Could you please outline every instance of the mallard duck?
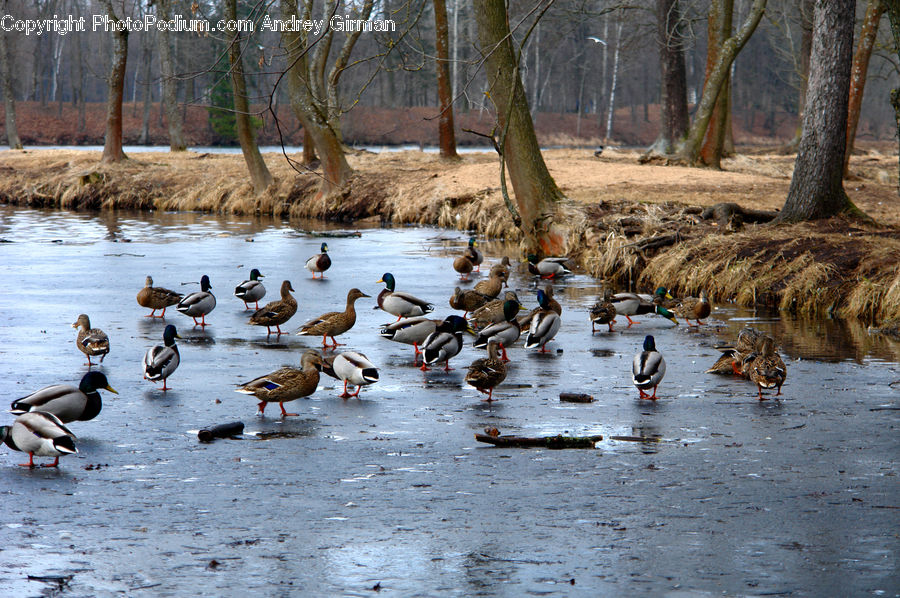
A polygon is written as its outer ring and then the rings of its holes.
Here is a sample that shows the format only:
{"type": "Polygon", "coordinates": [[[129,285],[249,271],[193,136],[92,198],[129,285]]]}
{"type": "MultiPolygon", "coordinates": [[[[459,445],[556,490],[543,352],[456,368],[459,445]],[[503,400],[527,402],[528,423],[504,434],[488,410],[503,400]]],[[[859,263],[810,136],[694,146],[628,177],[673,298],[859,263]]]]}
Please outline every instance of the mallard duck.
{"type": "Polygon", "coordinates": [[[419,346],[435,331],[441,320],[427,318],[423,316],[408,318],[404,318],[390,324],[383,326],[380,332],[381,336],[390,340],[414,346],[416,362],[420,353],[419,346]]]}
{"type": "Polygon", "coordinates": [[[635,355],[633,362],[633,382],[639,391],[641,399],[657,400],[656,391],[658,385],[664,377],[666,368],[665,361],[661,353],[657,351],[654,336],[648,335],[644,339],[643,351],[635,355]],[[653,387],[653,394],[649,395],[645,391],[653,387]]]}
{"type": "Polygon", "coordinates": [[[638,293],[637,295],[645,302],[656,304],[671,310],[681,302],[672,296],[672,295],[666,287],[660,286],[655,290],[653,294],[638,293]]]}
{"type": "Polygon", "coordinates": [[[488,353],[488,357],[478,359],[469,366],[465,381],[483,393],[488,395],[486,401],[491,402],[493,388],[500,384],[507,376],[507,367],[504,361],[498,357],[498,343],[492,341],[487,345],[488,353]]]}
{"type": "Polygon", "coordinates": [[[181,300],[183,295],[162,287],[153,287],[153,280],[151,276],[147,276],[145,282],[145,287],[140,290],[137,295],[137,301],[140,306],[154,310],[147,317],[156,317],[163,318],[167,307],[178,304],[181,300]],[[162,313],[158,317],[154,314],[158,309],[162,309],[162,313]]]}
{"type": "Polygon", "coordinates": [[[118,394],[109,384],[104,373],[91,371],[85,374],[81,380],[78,388],[70,385],[59,384],[46,387],[32,393],[15,401],[11,405],[11,413],[18,415],[25,413],[38,411],[50,413],[57,417],[64,423],[75,421],[87,421],[96,417],[102,409],[102,400],[98,390],[102,389],[118,394]]]}
{"type": "Polygon", "coordinates": [[[754,352],[758,341],[764,334],[753,327],[746,327],[739,332],[735,345],[721,345],[716,347],[722,354],[712,367],[708,369],[706,373],[722,374],[726,375],[733,374],[747,378],[749,377],[749,362],[745,359],[754,352]]]}
{"type": "Polygon", "coordinates": [[[676,315],[685,319],[690,327],[695,325],[691,323],[691,320],[696,320],[698,325],[703,324],[702,320],[710,315],[711,311],[711,305],[705,290],[701,290],[699,298],[688,297],[681,301],[673,310],[676,315]]]}
{"type": "Polygon", "coordinates": [[[275,326],[279,337],[283,332],[280,329],[280,324],[287,322],[296,312],[298,306],[297,302],[290,293],[294,290],[290,281],[284,280],[280,288],[281,299],[276,301],[270,302],[250,316],[248,323],[252,325],[267,326],[267,337],[271,334],[270,326],[275,326]]]}
{"type": "Polygon", "coordinates": [[[473,344],[474,348],[484,348],[493,343],[497,343],[502,353],[502,359],[504,362],[509,361],[506,351],[506,347],[509,347],[519,339],[521,334],[521,329],[516,317],[521,307],[517,301],[508,300],[503,303],[504,321],[487,326],[478,333],[473,344]]]}
{"type": "Polygon", "coordinates": [[[524,345],[526,349],[529,348],[540,347],[540,352],[543,353],[547,352],[545,344],[554,338],[561,326],[561,319],[559,314],[550,308],[550,299],[543,290],[538,290],[538,300],[540,307],[539,311],[534,312],[532,316],[528,334],[526,336],[524,345]]]}
{"type": "Polygon", "coordinates": [[[603,297],[592,306],[590,312],[590,317],[592,324],[592,335],[596,330],[596,325],[608,324],[609,331],[613,331],[613,326],[617,314],[615,306],[612,302],[612,294],[609,289],[605,289],[603,297]]]}
{"type": "Polygon", "coordinates": [[[529,313],[519,317],[518,322],[522,330],[530,328],[532,320],[537,313],[545,309],[552,311],[561,316],[562,308],[560,304],[553,297],[553,290],[551,285],[547,285],[544,289],[539,289],[537,293],[538,306],[529,313]]]}
{"type": "Polygon", "coordinates": [[[295,413],[287,413],[283,403],[313,394],[318,386],[320,372],[324,365],[322,357],[318,351],[308,349],[301,358],[301,368],[285,367],[257,378],[239,386],[235,392],[252,395],[260,399],[258,415],[263,415],[266,405],[271,402],[279,402],[281,409],[282,417],[299,415],[295,413]]]}
{"type": "Polygon", "coordinates": [[[480,272],[480,266],[483,262],[484,257],[481,251],[477,249],[477,241],[474,237],[470,237],[466,253],[469,257],[475,267],[475,271],[480,272]]]}
{"type": "Polygon", "coordinates": [[[305,268],[311,271],[313,278],[316,278],[316,272],[320,273],[320,277],[324,278],[324,273],[331,265],[331,260],[327,252],[328,248],[327,243],[323,242],[320,247],[321,253],[315,255],[311,257],[306,261],[305,268]]]}
{"type": "Polygon", "coordinates": [[[34,456],[55,457],[53,463],[41,465],[44,467],[58,467],[59,456],[70,454],[74,454],[78,451],[74,444],[75,436],[54,414],[39,411],[25,413],[16,418],[12,426],[0,426],[0,440],[13,450],[29,453],[29,462],[19,466],[31,468],[35,467],[34,456]]]}
{"type": "Polygon", "coordinates": [[[174,325],[167,325],[163,334],[164,345],[156,345],[147,351],[142,362],[144,378],[154,382],[163,381],[164,385],[161,390],[166,391],[170,389],[166,383],[168,378],[177,368],[180,362],[180,355],[174,339],[181,338],[178,334],[174,325]]]}
{"type": "Polygon", "coordinates": [[[500,263],[496,265],[504,274],[504,287],[508,287],[508,280],[510,275],[511,267],[510,260],[508,256],[503,256],[500,263]]]}
{"type": "Polygon", "coordinates": [[[258,302],[266,295],[266,289],[259,279],[265,277],[255,268],[251,270],[249,280],[245,280],[235,288],[234,295],[240,299],[245,303],[245,309],[251,309],[248,303],[255,302],[255,309],[259,310],[258,302]]]}
{"type": "Polygon", "coordinates": [[[469,281],[469,277],[475,266],[468,255],[463,255],[454,259],[453,264],[454,270],[460,274],[460,280],[469,281]]]}
{"type": "Polygon", "coordinates": [[[209,314],[216,306],[216,300],[214,295],[210,292],[211,286],[208,275],[202,275],[200,283],[201,287],[201,291],[193,292],[183,297],[176,307],[178,311],[193,318],[195,326],[206,327],[205,315],[209,314]],[[201,323],[196,322],[196,317],[201,317],[201,323]]]}
{"type": "MultiPolygon", "coordinates": [[[[516,293],[513,291],[506,291],[502,299],[495,299],[474,310],[469,318],[469,322],[473,329],[479,330],[494,323],[505,321],[504,308],[505,301],[513,301],[520,303],[516,293]]],[[[525,308],[520,306],[520,310],[525,308]]]]}
{"type": "Polygon", "coordinates": [[[617,314],[624,315],[629,322],[629,326],[640,322],[631,319],[631,315],[654,313],[663,316],[678,325],[678,322],[674,315],[666,308],[654,303],[647,301],[639,295],[634,293],[617,293],[612,296],[611,302],[615,308],[617,314]]]}
{"type": "Polygon", "coordinates": [[[356,321],[356,314],[354,304],[358,298],[371,297],[356,288],[352,288],[348,293],[344,312],[328,312],[305,323],[297,334],[307,336],[323,336],[323,348],[328,347],[327,339],[330,335],[333,344],[331,348],[336,348],[339,344],[334,337],[351,329],[356,321]]]}
{"type": "Polygon", "coordinates": [[[449,359],[458,354],[463,347],[462,335],[464,331],[472,332],[465,319],[459,316],[451,315],[438,325],[435,331],[427,337],[423,344],[424,361],[421,367],[422,371],[428,371],[428,366],[445,360],[445,371],[450,371],[449,364],[449,359]]]}
{"type": "Polygon", "coordinates": [[[344,381],[344,388],[340,398],[358,397],[362,387],[379,381],[379,374],[377,369],[364,354],[352,351],[345,351],[333,357],[324,359],[323,372],[336,379],[344,381]],[[348,383],[357,386],[356,393],[348,393],[347,388],[348,383]]]}
{"type": "Polygon", "coordinates": [[[77,335],[76,342],[78,349],[86,355],[88,360],[86,364],[90,367],[94,365],[91,361],[91,356],[100,356],[100,363],[102,363],[105,355],[109,353],[110,348],[109,341],[107,334],[98,328],[91,328],[89,317],[85,314],[80,314],[76,322],[72,324],[73,328],[80,328],[77,335]]]}
{"type": "Polygon", "coordinates": [[[781,395],[781,388],[786,378],[786,367],[782,359],[775,349],[775,343],[773,338],[769,336],[762,336],[758,341],[754,352],[746,357],[745,361],[748,365],[749,379],[758,386],[758,397],[760,401],[765,400],[762,394],[762,388],[770,389],[777,387],[776,397],[781,395]]]}
{"type": "Polygon", "coordinates": [[[474,287],[474,291],[486,296],[490,299],[494,299],[499,295],[508,276],[508,271],[498,264],[491,267],[488,280],[479,281],[474,287]]]}
{"type": "Polygon", "coordinates": [[[565,265],[569,259],[565,257],[548,257],[540,260],[534,255],[527,255],[529,272],[542,278],[556,278],[572,273],[565,265]]]}
{"type": "Polygon", "coordinates": [[[391,273],[386,273],[377,282],[383,282],[386,286],[377,297],[377,307],[393,315],[398,316],[398,320],[404,317],[420,316],[433,311],[434,307],[433,305],[410,294],[402,292],[395,291],[395,279],[391,273]]]}
{"type": "Polygon", "coordinates": [[[465,311],[463,318],[467,316],[469,311],[473,311],[485,305],[492,300],[492,297],[483,294],[476,290],[463,290],[459,287],[455,287],[454,293],[449,300],[449,305],[455,309],[465,311]]]}

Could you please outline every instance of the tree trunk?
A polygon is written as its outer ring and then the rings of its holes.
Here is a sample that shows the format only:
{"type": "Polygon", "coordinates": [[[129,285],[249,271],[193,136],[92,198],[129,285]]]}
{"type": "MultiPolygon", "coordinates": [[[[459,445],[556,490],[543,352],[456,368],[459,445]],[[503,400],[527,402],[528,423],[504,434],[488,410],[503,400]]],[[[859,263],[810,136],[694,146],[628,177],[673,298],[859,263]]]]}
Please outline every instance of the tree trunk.
{"type": "MultiPolygon", "coordinates": [[[[2,91],[4,96],[5,106],[5,118],[7,141],[10,149],[22,149],[23,147],[17,131],[15,105],[15,101],[12,82],[12,76],[7,35],[6,31],[0,31],[0,65],[2,81],[2,91]]],[[[3,1],[3,8],[4,14],[9,14],[8,9],[7,2],[3,1]]]]}
{"type": "MultiPolygon", "coordinates": [[[[885,2],[894,43],[893,46],[899,60],[900,58],[900,2],[893,1],[891,2],[885,2]]],[[[900,87],[896,87],[890,93],[890,102],[894,110],[898,142],[900,144],[900,87]]],[[[898,174],[900,174],[900,152],[898,152],[898,174]]],[[[898,182],[898,196],[900,196],[900,182],[898,182]]]]}
{"type": "MultiPolygon", "coordinates": [[[[730,105],[729,99],[730,93],[730,67],[729,73],[722,82],[699,155],[699,162],[704,165],[720,169],[730,105]]],[[[719,60],[725,40],[731,37],[733,16],[734,0],[715,0],[711,3],[708,20],[707,63],[706,68],[706,79],[708,80],[714,66],[719,60]]]]}
{"type": "MultiPolygon", "coordinates": [[[[233,98],[236,128],[243,155],[249,171],[255,194],[263,193],[273,181],[272,177],[259,151],[251,121],[241,55],[242,51],[242,31],[236,31],[228,49],[233,90],[233,98]]],[[[226,18],[237,21],[237,0],[226,0],[226,18]]]]}
{"type": "Polygon", "coordinates": [[[867,75],[868,65],[877,34],[880,20],[886,8],[885,3],[881,0],[868,0],[866,12],[862,25],[859,42],[853,59],[850,82],[846,147],[843,172],[844,177],[849,176],[849,162],[854,146],[867,75]]]}
{"type": "MultiPolygon", "coordinates": [[[[73,95],[73,100],[77,109],[77,131],[84,131],[86,127],[86,111],[84,90],[83,59],[83,38],[81,33],[71,33],[75,36],[74,43],[76,52],[73,67],[74,70],[72,79],[73,95]]],[[[80,3],[75,2],[74,7],[76,19],[81,16],[80,3]]]]}
{"type": "MultiPolygon", "coordinates": [[[[152,67],[152,41],[150,35],[146,34],[142,40],[143,51],[142,56],[144,70],[143,83],[144,94],[143,95],[143,114],[141,131],[138,143],[142,145],[148,145],[150,142],[150,125],[152,102],[151,65],[152,67]]],[[[134,84],[137,89],[137,77],[134,84]]]]}
{"type": "Polygon", "coordinates": [[[304,134],[303,143],[303,163],[308,165],[311,164],[317,160],[317,155],[315,150],[315,146],[313,138],[308,129],[304,128],[303,130],[304,134]]]}
{"type": "Polygon", "coordinates": [[[802,134],[802,122],[805,111],[805,106],[809,67],[809,61],[812,43],[812,19],[814,7],[814,0],[798,0],[801,26],[801,46],[799,60],[799,77],[800,81],[798,97],[798,120],[793,139],[782,149],[783,153],[792,153],[796,151],[799,145],[802,134]]]}
{"type": "MultiPolygon", "coordinates": [[[[123,141],[123,119],[122,108],[127,60],[127,49],[128,31],[126,27],[120,32],[112,31],[113,52],[108,80],[108,93],[105,142],[101,162],[117,162],[127,159],[122,147],[123,141]]],[[[101,0],[101,4],[106,11],[111,21],[118,22],[119,18],[115,14],[110,0],[101,0]]]]}
{"type": "Polygon", "coordinates": [[[437,87],[441,112],[439,118],[439,134],[440,156],[444,158],[457,158],[453,112],[453,93],[449,61],[449,40],[446,4],[446,0],[433,0],[435,27],[436,66],[438,83],[437,87]]]}
{"type": "MultiPolygon", "coordinates": [[[[174,152],[186,150],[186,142],[184,138],[182,116],[177,105],[177,82],[175,78],[174,56],[172,51],[170,37],[173,33],[161,28],[158,32],[160,59],[160,73],[163,93],[162,97],[168,128],[170,151],[174,152]]],[[[160,20],[169,21],[172,17],[171,0],[158,0],[157,5],[160,20]]]]}
{"type": "Polygon", "coordinates": [[[689,124],[683,30],[679,0],[657,0],[657,31],[660,56],[661,80],[660,103],[660,134],[648,153],[656,153],[667,154],[672,152],[674,144],[684,136],[689,124]]]}
{"type": "Polygon", "coordinates": [[[565,238],[561,227],[555,223],[557,204],[563,197],[547,168],[540,151],[519,71],[519,59],[513,48],[504,0],[473,0],[482,55],[486,55],[485,66],[492,101],[496,110],[500,133],[499,147],[501,154],[501,178],[504,163],[508,165],[510,180],[514,189],[519,220],[518,224],[523,233],[526,252],[538,255],[565,254],[565,238]]]}
{"type": "Polygon", "coordinates": [[[616,42],[613,59],[612,78],[610,88],[605,140],[609,142],[612,138],[613,121],[615,108],[615,97],[617,89],[617,83],[620,57],[621,37],[624,22],[620,20],[617,25],[616,30],[616,42]]]}
{"type": "Polygon", "coordinates": [[[803,133],[786,202],[779,217],[780,221],[795,221],[825,218],[847,211],[858,211],[846,195],[842,185],[843,161],[846,146],[847,114],[854,20],[855,0],[818,0],[815,7],[813,39],[806,106],[803,122],[803,133]]]}

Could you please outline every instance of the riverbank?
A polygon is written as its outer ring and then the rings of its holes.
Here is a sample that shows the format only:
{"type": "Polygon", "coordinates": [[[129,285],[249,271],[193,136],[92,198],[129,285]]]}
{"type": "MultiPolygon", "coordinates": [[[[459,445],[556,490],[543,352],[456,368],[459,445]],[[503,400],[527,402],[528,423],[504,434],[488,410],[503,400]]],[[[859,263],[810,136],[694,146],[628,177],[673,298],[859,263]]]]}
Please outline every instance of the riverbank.
{"type": "MultiPolygon", "coordinates": [[[[723,171],[637,164],[638,153],[607,150],[597,159],[590,150],[551,150],[544,153],[549,169],[569,200],[562,207],[570,224],[571,258],[590,275],[607,279],[616,288],[650,288],[663,284],[682,296],[706,289],[715,301],[770,305],[814,315],[857,317],[876,324],[900,317],[900,211],[897,198],[896,157],[870,150],[852,160],[854,179],[845,183],[850,198],[879,224],[873,226],[842,219],[782,226],[750,223],[752,219],[729,213],[704,214],[704,209],[727,202],[746,210],[775,211],[783,204],[790,181],[793,156],[741,154],[725,162],[723,171]]],[[[422,152],[358,153],[348,157],[356,173],[344,197],[323,202],[314,198],[321,172],[292,166],[278,153],[265,156],[276,181],[263,196],[253,196],[241,155],[142,153],[119,165],[100,165],[97,153],[66,150],[39,150],[0,153],[0,201],[12,204],[82,210],[108,209],[195,210],[240,214],[270,214],[287,218],[311,217],[350,222],[366,218],[394,224],[424,224],[475,231],[481,235],[516,240],[517,233],[500,197],[497,158],[490,154],[468,154],[458,161],[448,162],[422,152]]]]}

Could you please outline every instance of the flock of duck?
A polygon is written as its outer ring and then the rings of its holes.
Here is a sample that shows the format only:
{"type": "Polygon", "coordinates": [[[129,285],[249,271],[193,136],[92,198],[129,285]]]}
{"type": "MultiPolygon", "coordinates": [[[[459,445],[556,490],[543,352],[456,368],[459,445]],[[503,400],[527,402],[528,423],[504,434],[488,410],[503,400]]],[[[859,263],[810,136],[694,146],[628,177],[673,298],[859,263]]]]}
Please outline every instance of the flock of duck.
{"type": "MultiPolygon", "coordinates": [[[[508,349],[524,335],[524,348],[544,351],[561,327],[562,307],[553,297],[552,284],[537,290],[538,307],[528,311],[512,289],[499,298],[510,276],[510,260],[505,257],[489,269],[489,276],[466,291],[457,286],[448,303],[464,315],[451,315],[441,320],[427,317],[435,305],[397,289],[394,275],[386,272],[378,282],[386,285],[376,298],[376,307],[398,318],[380,329],[381,337],[414,347],[416,366],[421,355],[423,371],[443,362],[445,370],[451,370],[449,363],[464,347],[463,333],[473,334],[475,348],[487,348],[487,356],[470,364],[464,381],[493,400],[492,391],[507,378],[508,349]]],[[[44,467],[57,467],[60,456],[76,453],[75,436],[65,424],[94,419],[103,408],[99,389],[117,394],[101,371],[91,371],[94,356],[101,363],[110,350],[109,338],[101,329],[91,327],[89,317],[82,313],[72,326],[77,329],[76,346],[87,358],[88,370],[77,387],[59,384],[46,387],[12,402],[11,413],[17,416],[12,426],[0,426],[0,440],[11,449],[29,453],[29,461],[21,466],[35,467],[34,456],[55,458],[44,467]]],[[[349,331],[356,323],[355,301],[370,296],[353,287],[348,292],[344,311],[327,312],[302,324],[297,335],[322,337],[322,350],[305,350],[298,367],[283,367],[238,386],[236,391],[258,398],[258,414],[263,414],[268,403],[279,403],[282,417],[298,415],[286,411],[284,403],[315,393],[321,371],[344,383],[342,398],[357,397],[362,387],[379,381],[378,368],[363,354],[352,350],[334,353],[341,344],[334,338],[349,331]],[[356,387],[355,393],[348,392],[348,384],[356,387]]],[[[611,332],[618,316],[625,316],[629,327],[637,323],[631,316],[657,314],[678,324],[678,316],[699,327],[712,311],[705,291],[697,298],[676,299],[662,286],[654,294],[614,293],[608,289],[589,311],[593,335],[598,325],[607,325],[611,332]]],[[[733,345],[717,347],[723,354],[707,372],[741,376],[757,384],[759,400],[764,400],[762,388],[780,390],[786,378],[786,366],[777,352],[774,339],[750,327],[743,329],[733,345]]],[[[266,292],[259,269],[252,269],[249,278],[235,287],[234,296],[243,301],[246,309],[254,309],[248,324],[266,327],[267,335],[283,335],[282,326],[295,315],[298,306],[290,280],[281,282],[280,299],[258,307],[266,292]]],[[[201,290],[184,295],[155,285],[150,275],[137,295],[138,304],[153,311],[145,317],[164,318],[166,309],[171,307],[192,318],[195,326],[206,327],[206,317],[217,306],[208,275],[200,280],[201,290]]],[[[167,382],[180,364],[177,327],[169,323],[163,331],[163,343],[149,348],[142,361],[144,379],[163,384],[161,391],[170,390],[167,382]]],[[[656,400],[656,390],[665,375],[666,362],[649,334],[632,363],[633,382],[641,399],[656,400]]],[[[571,273],[566,266],[566,258],[538,258],[528,255],[528,272],[542,279],[556,279],[571,273]]],[[[473,237],[464,252],[452,262],[463,281],[479,270],[485,259],[473,237]]],[[[304,267],[322,278],[332,263],[324,242],[318,254],[309,258],[304,267]]]]}

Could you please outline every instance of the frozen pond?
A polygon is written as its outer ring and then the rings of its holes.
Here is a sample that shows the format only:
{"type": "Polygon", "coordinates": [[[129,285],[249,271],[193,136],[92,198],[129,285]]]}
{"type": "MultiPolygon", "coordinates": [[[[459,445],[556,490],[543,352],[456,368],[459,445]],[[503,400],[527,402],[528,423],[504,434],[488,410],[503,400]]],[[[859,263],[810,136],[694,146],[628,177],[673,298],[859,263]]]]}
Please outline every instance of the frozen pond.
{"type": "MultiPolygon", "coordinates": [[[[450,263],[468,239],[463,233],[420,228],[362,229],[360,237],[322,239],[275,220],[246,220],[195,214],[79,214],[0,208],[0,268],[6,288],[0,296],[0,376],[8,402],[52,383],[76,384],[86,370],[71,324],[81,312],[110,335],[112,349],[101,369],[121,395],[104,394],[104,411],[93,421],[72,423],[80,454],[62,458],[59,470],[16,468],[27,456],[0,447],[0,596],[503,596],[580,595],[717,596],[897,596],[900,504],[897,470],[900,381],[900,344],[868,335],[861,325],[828,321],[809,322],[721,306],[700,331],[644,315],[634,327],[591,335],[587,310],[596,298],[598,282],[578,274],[555,284],[564,326],[545,356],[514,346],[509,374],[490,405],[463,381],[467,364],[484,354],[469,346],[451,361],[452,373],[414,369],[412,348],[379,338],[380,325],[395,318],[372,309],[382,273],[393,272],[398,288],[434,302],[436,318],[453,313],[447,301],[458,281],[450,263]],[[358,301],[358,324],[338,340],[366,354],[380,368],[381,380],[355,399],[341,400],[339,382],[323,376],[316,394],[286,405],[301,416],[282,421],[274,404],[259,418],[253,398],[233,392],[235,385],[285,365],[297,365],[303,349],[320,346],[321,339],[286,334],[279,339],[252,325],[232,290],[255,267],[263,271],[270,301],[284,279],[292,280],[300,310],[284,328],[293,332],[307,319],[343,307],[346,292],[355,285],[374,297],[358,301]],[[750,382],[703,374],[719,354],[713,347],[749,323],[774,333],[789,369],[782,400],[759,403],[750,382]],[[163,321],[148,319],[134,298],[149,273],[158,285],[189,293],[207,273],[219,302],[204,331],[171,309],[163,321]],[[603,434],[595,450],[498,449],[477,443],[472,435],[489,426],[517,435],[603,434]],[[147,348],[159,343],[166,322],[179,328],[181,363],[166,394],[142,379],[140,361],[147,348]],[[650,332],[669,364],[656,404],[639,400],[630,378],[630,359],[650,332]],[[199,427],[238,420],[247,425],[242,439],[198,443],[199,427]],[[334,263],[324,281],[312,280],[302,264],[327,240],[334,263]],[[560,391],[588,392],[596,398],[591,404],[560,403],[560,391]],[[658,437],[656,444],[615,441],[614,435],[658,437]]],[[[534,282],[521,265],[509,282],[528,306],[534,306],[534,282]]],[[[489,242],[480,245],[491,263],[510,249],[489,242]]]]}

